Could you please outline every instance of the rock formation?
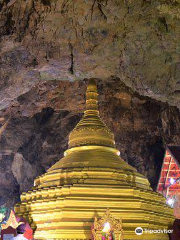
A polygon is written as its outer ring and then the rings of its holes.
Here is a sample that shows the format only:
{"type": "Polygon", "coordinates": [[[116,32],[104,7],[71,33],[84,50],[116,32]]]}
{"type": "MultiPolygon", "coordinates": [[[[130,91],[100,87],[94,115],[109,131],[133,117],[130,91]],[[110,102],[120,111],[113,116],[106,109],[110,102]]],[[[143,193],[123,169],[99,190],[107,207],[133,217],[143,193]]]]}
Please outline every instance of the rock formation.
{"type": "Polygon", "coordinates": [[[154,189],[157,181],[166,144],[179,144],[180,128],[179,99],[180,83],[179,79],[180,67],[179,51],[180,47],[179,36],[180,31],[179,16],[179,1],[149,0],[126,1],[106,0],[70,0],[31,0],[27,1],[11,0],[0,0],[0,117],[7,119],[11,112],[11,119],[2,137],[0,145],[0,174],[2,179],[0,191],[0,203],[10,198],[10,204],[18,200],[20,192],[28,190],[33,184],[34,178],[45,171],[62,156],[63,151],[67,145],[67,137],[82,115],[85,89],[84,79],[95,78],[99,79],[100,101],[100,109],[105,121],[115,134],[118,149],[121,151],[122,157],[148,177],[154,189]]]}

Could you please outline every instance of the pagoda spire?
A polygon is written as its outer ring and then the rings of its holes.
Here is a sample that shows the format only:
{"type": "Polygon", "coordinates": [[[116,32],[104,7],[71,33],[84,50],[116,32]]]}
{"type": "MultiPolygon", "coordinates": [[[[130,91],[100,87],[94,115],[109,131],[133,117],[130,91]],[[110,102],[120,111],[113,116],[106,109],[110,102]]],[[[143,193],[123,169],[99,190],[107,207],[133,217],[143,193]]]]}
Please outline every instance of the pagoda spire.
{"type": "Polygon", "coordinates": [[[104,146],[112,148],[115,148],[114,136],[103,121],[102,120],[99,115],[98,106],[98,95],[96,82],[94,79],[90,79],[88,83],[86,95],[86,110],[84,111],[84,115],[83,117],[70,134],[69,139],[69,148],[73,148],[81,146],[104,146]]]}
{"type": "Polygon", "coordinates": [[[96,111],[96,113],[99,113],[98,108],[98,94],[96,82],[94,79],[90,79],[88,83],[86,94],[86,108],[85,113],[87,113],[89,111],[96,111]]]}

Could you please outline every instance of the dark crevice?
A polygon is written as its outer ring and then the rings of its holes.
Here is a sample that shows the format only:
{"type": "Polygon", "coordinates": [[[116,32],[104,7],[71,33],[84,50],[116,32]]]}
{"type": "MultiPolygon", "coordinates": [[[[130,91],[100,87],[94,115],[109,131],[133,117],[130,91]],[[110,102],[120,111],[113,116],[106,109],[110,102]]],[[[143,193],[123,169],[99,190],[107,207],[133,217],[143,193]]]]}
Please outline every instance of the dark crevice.
{"type": "Polygon", "coordinates": [[[159,17],[160,29],[165,31],[168,32],[168,27],[167,22],[165,17],[161,17],[160,19],[159,17]]]}
{"type": "Polygon", "coordinates": [[[42,109],[42,112],[36,114],[35,117],[37,124],[40,126],[46,123],[52,115],[54,113],[54,109],[50,107],[42,109]]]}
{"type": "Polygon", "coordinates": [[[102,9],[102,7],[100,3],[98,3],[98,8],[102,15],[105,20],[107,20],[107,17],[104,13],[102,9]]]}
{"type": "Polygon", "coordinates": [[[70,10],[71,5],[71,1],[69,0],[65,0],[64,2],[63,0],[61,11],[62,15],[63,14],[67,12],[68,12],[69,8],[70,10]]]}
{"type": "Polygon", "coordinates": [[[94,0],[93,5],[92,3],[91,14],[91,18],[92,20],[94,9],[94,5],[95,7],[96,0],[94,0]]]}
{"type": "Polygon", "coordinates": [[[51,1],[49,0],[41,0],[42,4],[46,6],[51,6],[51,1]]]}
{"type": "Polygon", "coordinates": [[[74,45],[70,44],[70,48],[71,54],[70,53],[71,61],[71,65],[69,70],[71,74],[74,74],[74,59],[73,46],[74,45]]]}
{"type": "Polygon", "coordinates": [[[7,19],[5,25],[5,34],[10,35],[13,33],[13,29],[14,21],[12,19],[12,13],[9,11],[7,14],[7,19]]]}
{"type": "Polygon", "coordinates": [[[4,4],[0,3],[0,11],[2,11],[3,5],[4,4]]]}

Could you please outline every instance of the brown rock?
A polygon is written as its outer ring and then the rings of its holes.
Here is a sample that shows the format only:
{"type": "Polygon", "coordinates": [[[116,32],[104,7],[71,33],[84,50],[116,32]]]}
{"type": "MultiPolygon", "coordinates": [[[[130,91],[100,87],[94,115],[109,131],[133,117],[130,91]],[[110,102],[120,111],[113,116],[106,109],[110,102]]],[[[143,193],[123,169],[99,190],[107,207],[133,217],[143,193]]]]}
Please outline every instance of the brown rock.
{"type": "MultiPolygon", "coordinates": [[[[63,81],[48,82],[38,84],[28,92],[17,98],[18,104],[13,105],[10,110],[12,117],[10,122],[2,137],[1,146],[2,157],[5,158],[4,152],[13,152],[10,163],[1,168],[0,173],[4,176],[10,173],[11,175],[10,181],[5,178],[1,189],[4,196],[9,200],[9,194],[4,194],[3,190],[11,189],[8,193],[19,195],[21,191],[26,191],[33,186],[33,179],[37,176],[45,172],[48,168],[62,157],[64,151],[67,147],[68,136],[70,132],[79,120],[83,112],[85,105],[85,93],[86,85],[84,81],[75,82],[63,81]],[[15,182],[18,187],[14,190],[13,186],[15,182]]],[[[147,97],[143,97],[133,91],[118,80],[114,78],[110,78],[106,81],[98,80],[100,113],[103,119],[115,134],[117,147],[121,152],[121,156],[131,165],[136,167],[138,171],[146,175],[155,189],[158,178],[163,158],[164,150],[166,144],[178,144],[180,141],[180,115],[179,110],[175,107],[170,107],[166,104],[151,99],[147,97]]],[[[1,117],[7,117],[1,110],[1,117]]],[[[12,201],[17,201],[16,196],[12,201]]]]}
{"type": "Polygon", "coordinates": [[[85,86],[83,79],[92,77],[99,78],[100,102],[100,109],[102,117],[115,134],[117,145],[121,152],[123,158],[149,178],[153,187],[156,185],[163,157],[165,144],[180,144],[180,117],[178,109],[180,105],[180,83],[179,79],[180,67],[179,47],[180,30],[179,3],[171,1],[129,1],[81,0],[64,1],[60,0],[52,1],[47,0],[9,1],[1,0],[0,5],[0,118],[8,119],[10,110],[12,117],[11,121],[3,135],[0,144],[1,163],[0,170],[2,181],[0,195],[2,200],[12,199],[12,203],[18,200],[20,191],[27,190],[32,186],[34,177],[42,173],[62,156],[64,150],[67,146],[68,134],[79,120],[84,108],[84,98],[85,86]],[[24,171],[28,171],[29,176],[24,175],[24,171]]]}

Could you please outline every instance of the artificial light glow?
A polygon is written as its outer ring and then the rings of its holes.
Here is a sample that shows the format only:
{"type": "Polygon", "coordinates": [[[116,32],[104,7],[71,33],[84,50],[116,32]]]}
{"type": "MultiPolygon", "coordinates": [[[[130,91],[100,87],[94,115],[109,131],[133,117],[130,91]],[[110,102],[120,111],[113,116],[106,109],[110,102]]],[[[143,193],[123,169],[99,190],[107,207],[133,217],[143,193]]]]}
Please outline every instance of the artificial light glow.
{"type": "Polygon", "coordinates": [[[0,223],[2,221],[5,216],[3,213],[0,213],[0,223]]]}
{"type": "Polygon", "coordinates": [[[102,231],[103,232],[108,233],[109,232],[111,228],[109,223],[107,222],[106,222],[102,231]]]}
{"type": "Polygon", "coordinates": [[[175,179],[171,178],[170,179],[170,184],[174,184],[175,183],[175,179]]]}
{"type": "Polygon", "coordinates": [[[175,201],[174,199],[170,198],[167,200],[167,204],[170,206],[173,206],[175,201]]]}

